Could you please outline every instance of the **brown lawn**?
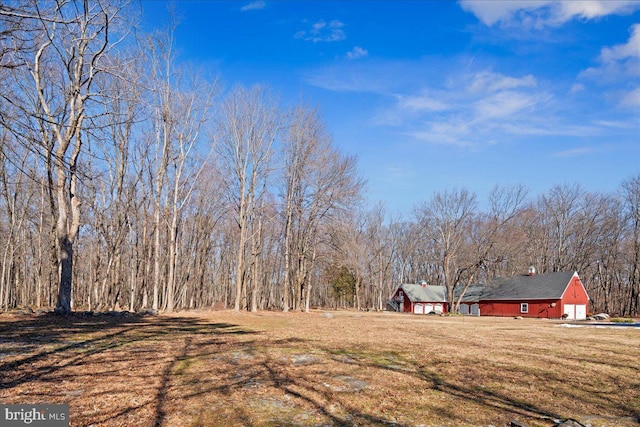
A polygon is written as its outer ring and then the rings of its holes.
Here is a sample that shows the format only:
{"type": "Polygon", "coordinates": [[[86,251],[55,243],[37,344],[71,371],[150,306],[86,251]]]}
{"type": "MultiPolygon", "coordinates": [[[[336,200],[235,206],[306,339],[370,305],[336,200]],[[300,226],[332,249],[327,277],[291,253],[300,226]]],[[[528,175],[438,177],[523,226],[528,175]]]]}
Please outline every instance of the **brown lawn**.
{"type": "Polygon", "coordinates": [[[0,315],[0,403],[69,403],[72,426],[490,426],[504,426],[515,420],[534,426],[554,426],[554,420],[575,419],[587,425],[619,427],[640,426],[640,328],[566,328],[553,321],[528,319],[416,316],[391,313],[317,312],[308,313],[272,313],[193,312],[167,316],[71,316],[67,317],[0,315]]]}

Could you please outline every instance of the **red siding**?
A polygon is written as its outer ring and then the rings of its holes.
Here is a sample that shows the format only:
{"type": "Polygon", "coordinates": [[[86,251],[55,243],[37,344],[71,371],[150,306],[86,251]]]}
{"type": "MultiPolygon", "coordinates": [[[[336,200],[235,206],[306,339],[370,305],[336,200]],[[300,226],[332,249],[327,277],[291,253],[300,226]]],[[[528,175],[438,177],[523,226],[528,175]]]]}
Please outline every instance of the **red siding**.
{"type": "Polygon", "coordinates": [[[544,300],[524,301],[515,300],[511,301],[480,301],[480,316],[501,316],[514,317],[518,316],[540,318],[560,318],[562,315],[562,307],[559,300],[544,300]],[[528,311],[525,313],[521,312],[521,303],[528,303],[528,311]]]}
{"type": "Polygon", "coordinates": [[[405,294],[404,299],[403,312],[407,312],[411,313],[412,311],[412,305],[410,300],[405,294]]]}
{"type": "Polygon", "coordinates": [[[408,298],[402,289],[398,288],[394,293],[391,298],[392,299],[399,299],[398,295],[401,291],[403,295],[403,302],[401,303],[402,309],[403,312],[407,312],[411,313],[412,311],[412,307],[410,299],[408,298]]]}
{"type": "Polygon", "coordinates": [[[562,297],[562,304],[586,304],[588,310],[588,305],[589,299],[585,289],[578,276],[574,275],[571,280],[569,284],[562,297]]]}
{"type": "Polygon", "coordinates": [[[564,315],[564,304],[586,305],[588,313],[588,305],[589,299],[585,289],[577,274],[571,279],[560,300],[531,300],[491,301],[485,300],[480,302],[480,316],[515,316],[559,319],[564,315]],[[521,311],[521,303],[528,303],[528,313],[522,313],[521,311]]]}

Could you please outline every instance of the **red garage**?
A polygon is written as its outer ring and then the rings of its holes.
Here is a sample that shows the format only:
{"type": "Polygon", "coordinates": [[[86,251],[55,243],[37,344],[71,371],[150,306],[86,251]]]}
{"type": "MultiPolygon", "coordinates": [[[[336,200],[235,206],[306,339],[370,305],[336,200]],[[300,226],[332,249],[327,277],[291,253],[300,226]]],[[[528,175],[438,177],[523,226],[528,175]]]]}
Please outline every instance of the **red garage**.
{"type": "Polygon", "coordinates": [[[407,312],[417,314],[426,314],[433,313],[438,314],[447,313],[448,309],[448,304],[446,300],[446,288],[443,286],[431,286],[424,283],[420,284],[403,284],[398,287],[391,296],[389,303],[394,311],[407,312]]]}
{"type": "Polygon", "coordinates": [[[524,317],[582,319],[587,317],[589,298],[577,272],[555,272],[557,273],[533,274],[500,278],[487,285],[479,301],[480,315],[485,316],[520,316],[524,317]]]}

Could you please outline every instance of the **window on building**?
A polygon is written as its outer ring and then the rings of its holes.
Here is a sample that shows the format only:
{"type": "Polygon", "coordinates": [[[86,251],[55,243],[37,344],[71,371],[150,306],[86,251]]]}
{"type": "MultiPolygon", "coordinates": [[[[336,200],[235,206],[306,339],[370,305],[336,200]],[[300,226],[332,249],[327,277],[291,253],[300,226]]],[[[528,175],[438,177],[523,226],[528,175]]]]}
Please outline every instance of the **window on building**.
{"type": "Polygon", "coordinates": [[[523,313],[528,313],[528,303],[521,303],[521,307],[520,312],[523,313]]]}

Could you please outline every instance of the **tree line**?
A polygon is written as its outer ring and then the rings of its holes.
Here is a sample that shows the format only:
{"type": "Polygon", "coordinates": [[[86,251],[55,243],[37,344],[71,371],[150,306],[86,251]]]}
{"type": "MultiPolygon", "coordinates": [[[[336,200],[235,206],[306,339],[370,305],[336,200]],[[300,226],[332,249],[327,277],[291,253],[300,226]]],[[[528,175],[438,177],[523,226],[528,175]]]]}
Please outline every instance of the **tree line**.
{"type": "Polygon", "coordinates": [[[532,264],[541,272],[577,270],[589,290],[593,310],[637,316],[640,303],[640,174],[629,178],[610,194],[589,193],[576,184],[557,185],[541,196],[531,198],[522,186],[495,187],[482,210],[475,194],[461,187],[438,192],[403,219],[391,218],[382,204],[367,207],[364,202],[365,184],[357,169],[357,159],[338,150],[317,109],[304,103],[284,105],[270,88],[236,86],[224,91],[218,80],[176,59],[173,21],[163,32],[133,31],[133,6],[123,2],[62,0],[47,2],[25,0],[0,5],[0,234],[4,243],[0,257],[0,306],[3,311],[18,307],[54,307],[59,314],[77,310],[172,310],[218,307],[239,310],[307,310],[315,306],[382,310],[396,285],[421,280],[447,287],[450,304],[455,308],[462,289],[498,276],[523,273],[532,264]]]}

